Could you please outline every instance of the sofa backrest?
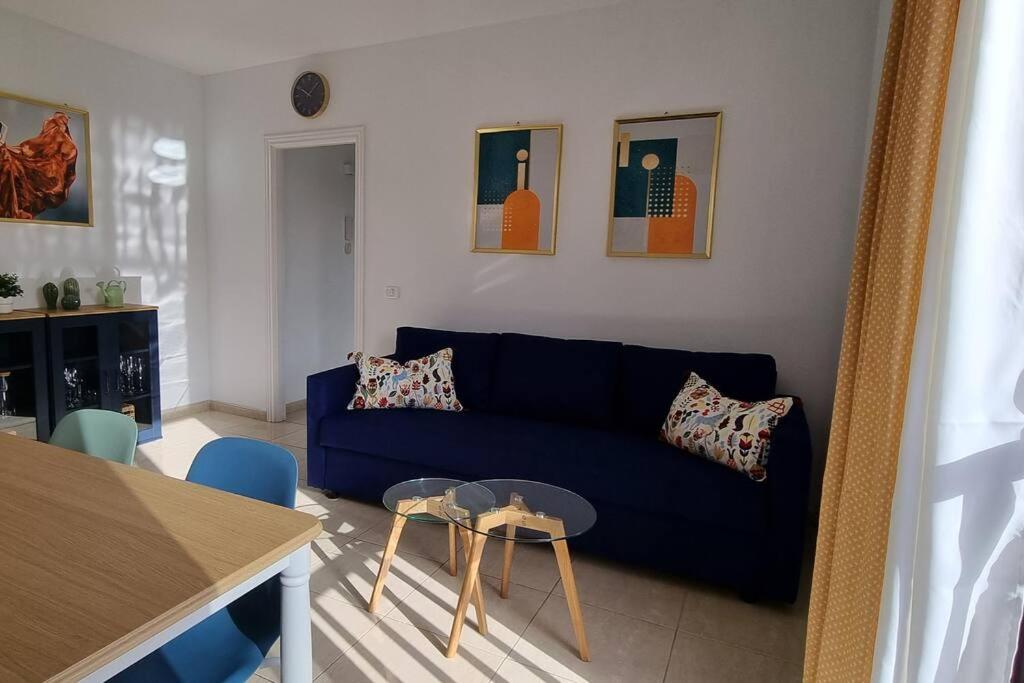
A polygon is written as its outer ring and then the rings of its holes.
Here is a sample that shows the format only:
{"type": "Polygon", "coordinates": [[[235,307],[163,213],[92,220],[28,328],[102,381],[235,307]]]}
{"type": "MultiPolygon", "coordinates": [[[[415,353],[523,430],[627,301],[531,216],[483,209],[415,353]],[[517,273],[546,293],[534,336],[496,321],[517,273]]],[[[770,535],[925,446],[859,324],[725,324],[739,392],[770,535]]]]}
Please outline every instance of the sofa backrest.
{"type": "Polygon", "coordinates": [[[490,403],[493,370],[495,365],[500,335],[496,333],[457,332],[411,327],[399,327],[396,334],[396,358],[402,362],[423,357],[446,347],[453,348],[452,368],[457,396],[467,409],[486,410],[490,403]]]}
{"type": "Polygon", "coordinates": [[[758,401],[774,397],[777,375],[774,357],[764,354],[701,352],[652,348],[625,344],[622,349],[619,381],[615,404],[616,422],[626,430],[653,435],[657,434],[664,421],[672,402],[691,372],[695,372],[727,396],[741,400],[758,401]]]}
{"type": "Polygon", "coordinates": [[[457,395],[467,409],[624,430],[651,435],[657,435],[672,402],[691,371],[697,373],[728,396],[744,400],[764,400],[775,396],[777,372],[773,357],[763,354],[700,352],[654,348],[603,341],[569,340],[512,333],[457,332],[402,326],[397,330],[395,358],[404,362],[449,347],[453,349],[453,371],[457,395]]]}
{"type": "Polygon", "coordinates": [[[498,413],[556,421],[597,426],[606,424],[612,417],[622,344],[615,342],[559,339],[511,333],[505,333],[500,336],[490,410],[498,413]]]}

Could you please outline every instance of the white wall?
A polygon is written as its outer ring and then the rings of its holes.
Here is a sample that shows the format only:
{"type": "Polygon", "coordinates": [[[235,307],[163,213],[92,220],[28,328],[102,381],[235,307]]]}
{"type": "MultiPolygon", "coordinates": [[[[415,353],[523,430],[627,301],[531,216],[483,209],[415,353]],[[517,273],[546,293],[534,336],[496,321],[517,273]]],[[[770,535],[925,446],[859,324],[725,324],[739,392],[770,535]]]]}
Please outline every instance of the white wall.
{"type": "Polygon", "coordinates": [[[117,265],[124,275],[142,277],[141,301],[160,306],[161,385],[163,408],[209,399],[206,233],[204,225],[204,191],[202,86],[199,78],[135,55],[57,29],[0,9],[0,91],[69,104],[87,109],[90,113],[95,227],[89,228],[0,223],[0,272],[14,271],[28,279],[46,281],[70,270],[81,279],[84,301],[92,301],[97,279],[108,279],[117,265]],[[153,142],[161,137],[185,140],[188,152],[186,184],[178,187],[154,184],[147,176],[160,160],[152,151],[153,142]]]}
{"type": "Polygon", "coordinates": [[[354,176],[343,173],[343,164],[354,164],[354,145],[331,146],[284,150],[280,155],[282,209],[280,215],[283,290],[280,297],[281,375],[286,403],[306,398],[306,378],[311,374],[343,364],[354,343],[354,254],[344,253],[344,216],[352,217],[354,209],[354,176]]]}
{"type": "Polygon", "coordinates": [[[876,23],[877,3],[839,0],[690,0],[636,0],[611,7],[321,55],[204,78],[208,148],[209,206],[212,310],[251,300],[245,318],[211,317],[213,397],[262,409],[266,406],[265,366],[267,323],[261,304],[266,286],[264,133],[366,124],[366,196],[365,331],[368,351],[391,350],[396,325],[410,324],[611,339],[680,348],[768,352],[778,359],[781,391],[803,395],[821,462],[830,412],[861,179],[876,23]],[[714,236],[714,257],[709,261],[615,259],[604,256],[613,122],[616,116],[720,108],[725,112],[714,236]],[[474,128],[517,121],[565,123],[557,255],[552,257],[469,253],[474,128]],[[290,110],[288,91],[293,78],[306,67],[323,71],[332,82],[332,102],[323,118],[304,122],[290,110]],[[402,285],[400,300],[384,299],[384,286],[402,285]]]}

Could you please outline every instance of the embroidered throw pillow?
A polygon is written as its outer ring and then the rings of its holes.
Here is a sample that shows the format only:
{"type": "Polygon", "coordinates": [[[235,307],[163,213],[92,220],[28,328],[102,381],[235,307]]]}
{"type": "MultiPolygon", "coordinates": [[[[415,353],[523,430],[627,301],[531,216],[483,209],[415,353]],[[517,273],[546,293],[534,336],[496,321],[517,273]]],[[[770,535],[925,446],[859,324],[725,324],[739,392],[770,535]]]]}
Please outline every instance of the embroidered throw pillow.
{"type": "Polygon", "coordinates": [[[766,479],[766,468],[773,432],[778,422],[792,407],[794,399],[781,397],[761,402],[745,402],[726,397],[696,374],[691,373],[673,402],[661,431],[661,438],[676,447],[702,456],[708,459],[744,473],[756,482],[766,479]]]}
{"type": "Polygon", "coordinates": [[[369,409],[419,408],[461,412],[463,408],[456,396],[451,364],[453,353],[452,348],[445,348],[426,357],[402,363],[393,360],[365,355],[361,352],[350,353],[348,358],[354,362],[360,372],[354,395],[348,406],[348,410],[369,409]]]}

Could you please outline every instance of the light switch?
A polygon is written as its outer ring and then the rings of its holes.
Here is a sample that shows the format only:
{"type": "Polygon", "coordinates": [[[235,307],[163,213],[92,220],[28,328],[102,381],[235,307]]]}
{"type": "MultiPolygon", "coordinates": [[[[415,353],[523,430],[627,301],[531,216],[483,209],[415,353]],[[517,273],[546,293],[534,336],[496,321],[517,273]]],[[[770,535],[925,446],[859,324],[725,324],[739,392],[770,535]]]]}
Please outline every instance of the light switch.
{"type": "Polygon", "coordinates": [[[385,298],[390,299],[396,299],[400,298],[400,287],[396,286],[385,286],[385,298]]]}

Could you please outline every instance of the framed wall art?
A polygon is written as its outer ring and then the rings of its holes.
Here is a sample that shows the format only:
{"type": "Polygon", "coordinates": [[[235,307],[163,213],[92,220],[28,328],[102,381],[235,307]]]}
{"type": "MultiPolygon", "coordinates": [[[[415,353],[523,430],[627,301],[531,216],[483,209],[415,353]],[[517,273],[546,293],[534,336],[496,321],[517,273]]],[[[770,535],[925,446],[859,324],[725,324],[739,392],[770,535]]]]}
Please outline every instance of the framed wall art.
{"type": "Polygon", "coordinates": [[[684,258],[710,258],[722,113],[718,112],[671,114],[615,120],[607,254],[613,256],[684,258]]]}
{"type": "Polygon", "coordinates": [[[549,125],[515,126],[477,129],[476,134],[472,251],[479,252],[538,254],[555,254],[562,129],[561,123],[549,125]]]}
{"type": "Polygon", "coordinates": [[[60,104],[0,93],[0,221],[38,223],[73,226],[89,226],[93,225],[89,139],[89,117],[86,111],[60,104]]]}

